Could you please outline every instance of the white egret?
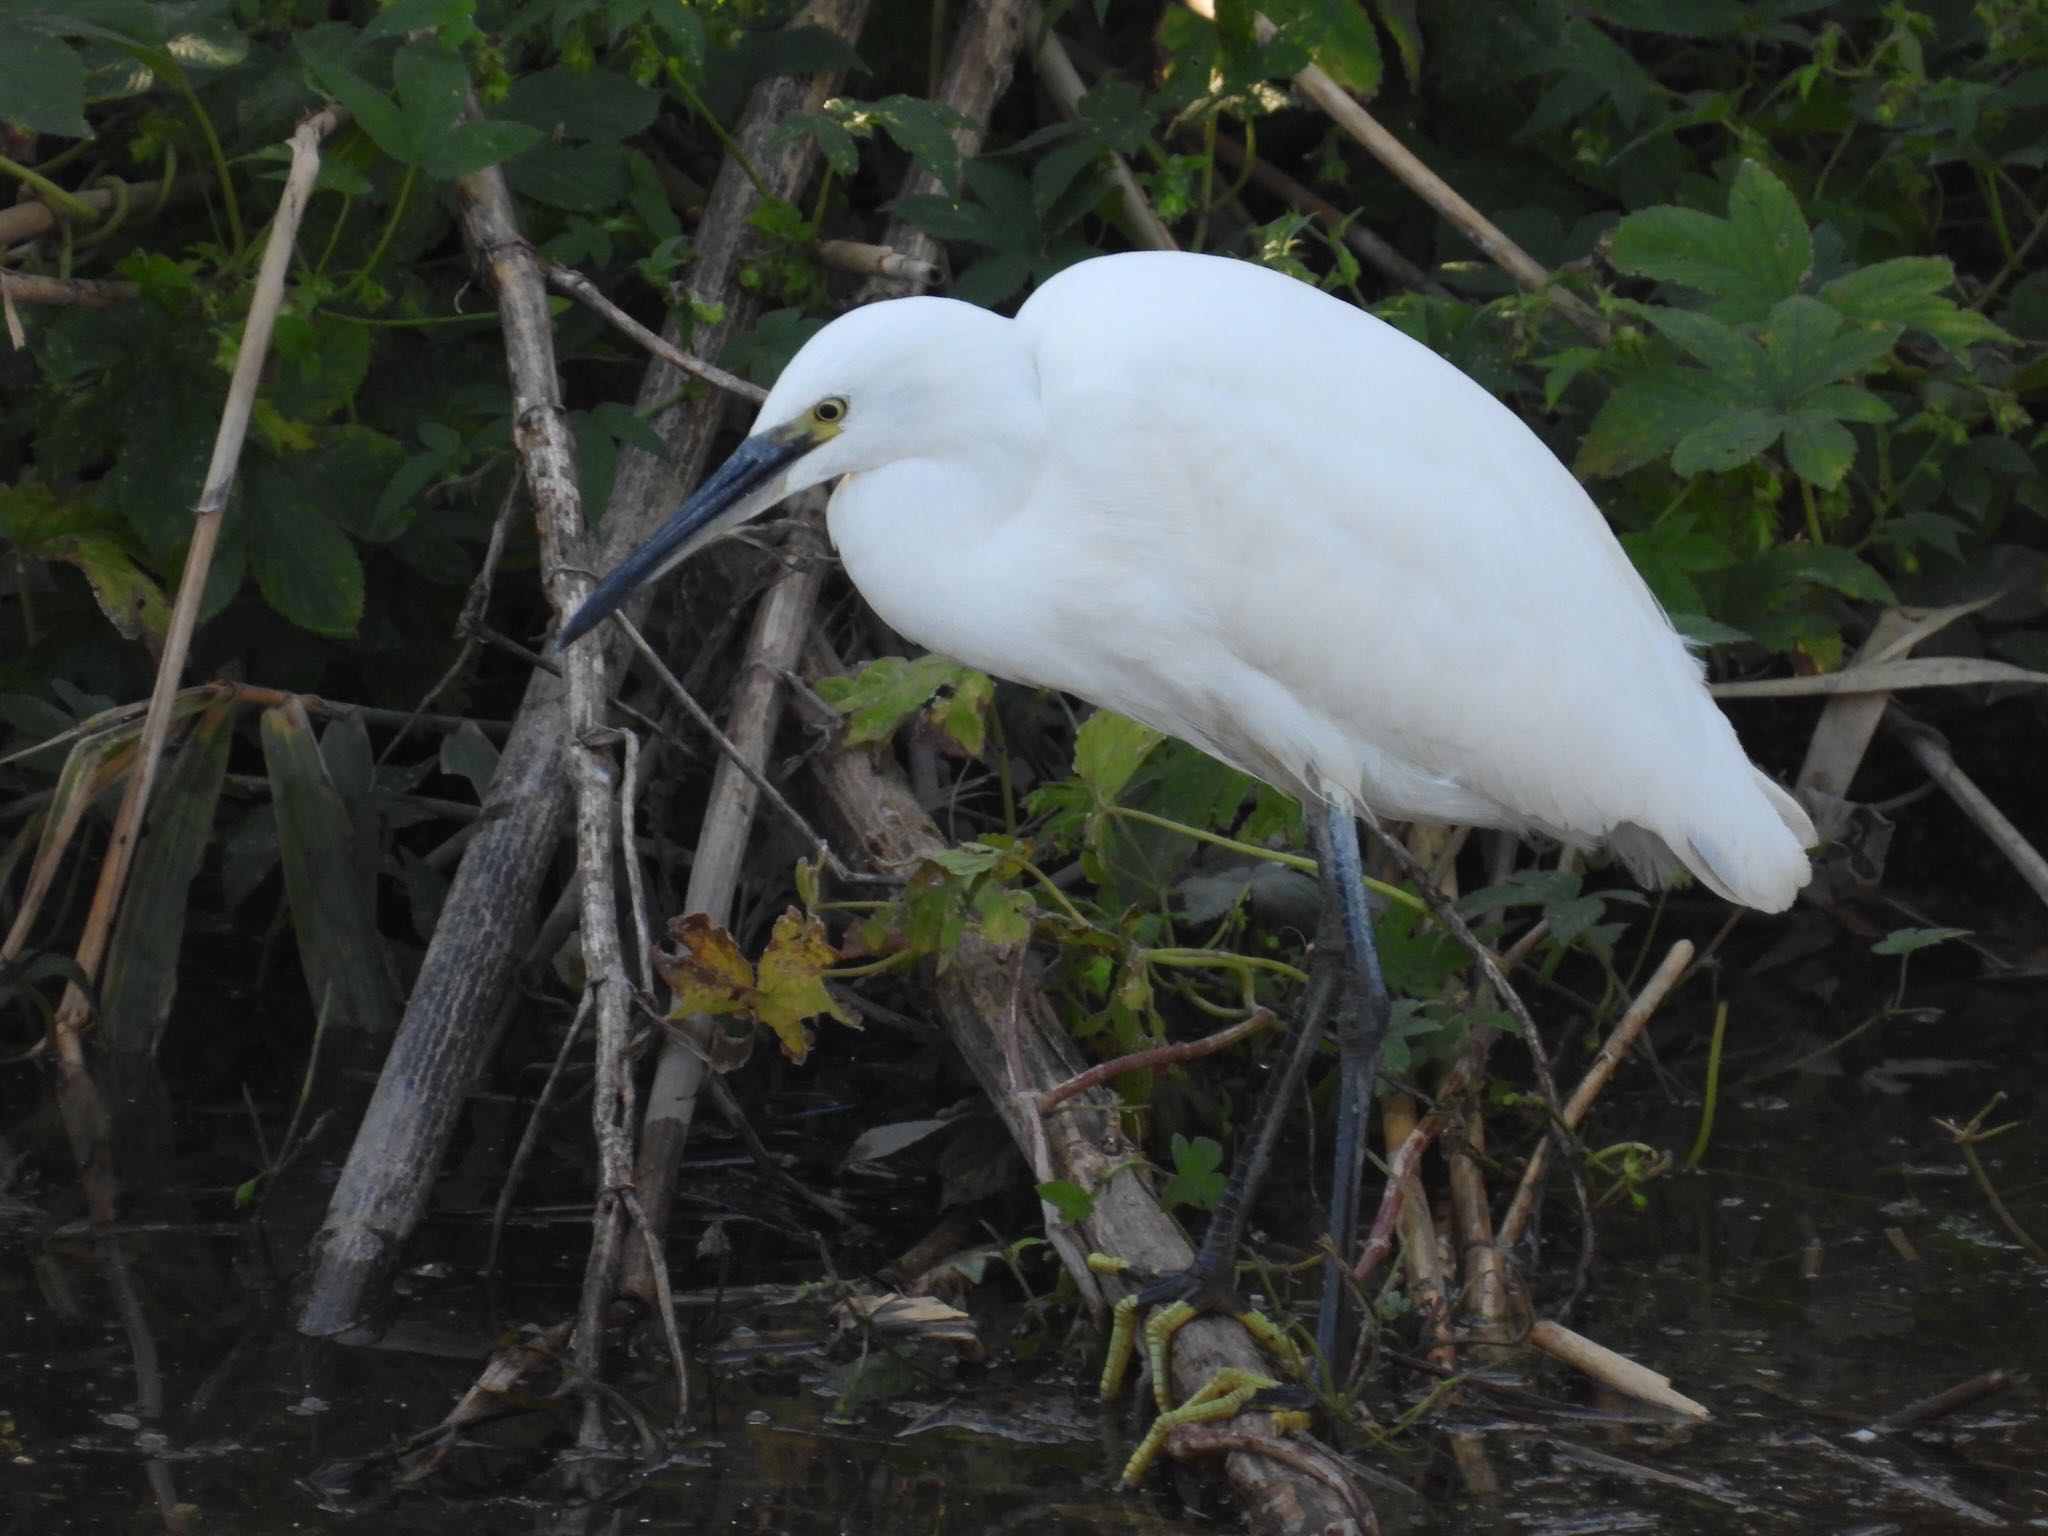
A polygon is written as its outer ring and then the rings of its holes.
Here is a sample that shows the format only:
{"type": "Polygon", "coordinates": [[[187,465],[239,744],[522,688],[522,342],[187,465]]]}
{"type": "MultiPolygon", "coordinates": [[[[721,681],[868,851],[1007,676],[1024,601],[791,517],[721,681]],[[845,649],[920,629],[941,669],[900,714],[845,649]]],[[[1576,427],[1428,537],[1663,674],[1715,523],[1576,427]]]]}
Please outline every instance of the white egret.
{"type": "MultiPolygon", "coordinates": [[[[1646,881],[1685,870],[1729,901],[1778,912],[1808,879],[1812,825],[1796,803],[1750,763],[1687,649],[1578,483],[1524,423],[1458,369],[1392,327],[1308,285],[1251,264],[1184,253],[1132,253],[1080,262],[1041,286],[1012,319],[941,297],[890,300],[840,316],[811,338],[780,375],[746,441],[652,540],[607,578],[561,632],[566,645],[692,551],[796,491],[836,479],[827,529],[850,578],[883,619],[912,641],[1000,677],[1068,692],[1171,733],[1302,799],[1323,876],[1326,912],[1312,977],[1193,1269],[1149,1288],[1146,1301],[1226,1298],[1249,1201],[1329,1016],[1343,1063],[1330,1226],[1335,1252],[1348,1252],[1375,1058],[1388,1009],[1361,887],[1355,815],[1537,831],[1576,845],[1609,845],[1646,881]]],[[[1340,1305],[1334,1260],[1327,1273],[1318,1342],[1332,1354],[1340,1305]]]]}

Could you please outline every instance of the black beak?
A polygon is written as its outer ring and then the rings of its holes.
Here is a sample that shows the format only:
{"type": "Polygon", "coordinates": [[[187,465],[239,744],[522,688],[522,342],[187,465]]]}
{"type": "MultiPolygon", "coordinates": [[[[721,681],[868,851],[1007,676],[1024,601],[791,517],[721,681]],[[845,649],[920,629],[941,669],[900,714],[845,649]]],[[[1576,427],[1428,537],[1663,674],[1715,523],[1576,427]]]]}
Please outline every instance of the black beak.
{"type": "Polygon", "coordinates": [[[657,533],[616,568],[600,584],[560,630],[552,648],[563,650],[620,607],[638,587],[661,576],[732,523],[766,508],[745,506],[746,501],[801,455],[820,444],[820,436],[794,425],[748,438],[657,533]]]}

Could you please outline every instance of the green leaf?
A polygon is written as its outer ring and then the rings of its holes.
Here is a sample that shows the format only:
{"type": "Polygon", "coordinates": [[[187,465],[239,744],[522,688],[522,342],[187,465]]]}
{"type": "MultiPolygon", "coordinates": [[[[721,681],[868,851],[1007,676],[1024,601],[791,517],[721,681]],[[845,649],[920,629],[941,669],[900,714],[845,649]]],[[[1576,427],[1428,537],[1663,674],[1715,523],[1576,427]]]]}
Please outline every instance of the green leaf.
{"type": "Polygon", "coordinates": [[[614,147],[650,126],[659,107],[660,95],[615,73],[599,70],[580,72],[562,65],[517,77],[503,99],[492,110],[493,118],[527,124],[549,137],[592,141],[614,147]]]}
{"type": "Polygon", "coordinates": [[[342,59],[337,41],[330,34],[316,33],[300,39],[299,50],[314,88],[342,104],[378,148],[402,164],[414,164],[421,146],[405,116],[393,100],[354,72],[342,59]]]}
{"type": "Polygon", "coordinates": [[[1976,311],[1961,308],[1942,293],[1953,284],[1953,267],[1945,257],[1900,257],[1865,267],[1836,279],[1822,290],[1821,298],[1852,320],[1924,332],[1955,354],[1975,342],[2012,339],[2001,327],[1976,311]]]}
{"type": "Polygon", "coordinates": [[[108,620],[127,640],[140,640],[146,635],[162,638],[168,625],[169,607],[161,587],[143,571],[119,541],[103,536],[85,535],[54,540],[41,551],[43,557],[74,565],[86,576],[95,598],[108,620]]]}
{"type": "Polygon", "coordinates": [[[372,347],[368,327],[322,311],[309,315],[294,311],[278,315],[271,345],[276,362],[265,385],[272,405],[284,416],[296,421],[317,421],[351,404],[367,371],[372,347]]]}
{"type": "Polygon", "coordinates": [[[1856,449],[1854,436],[1834,417],[1817,411],[1800,411],[1792,414],[1784,427],[1784,445],[1788,463],[1801,478],[1825,489],[1832,489],[1840,484],[1854,461],[1856,449]]]}
{"type": "Polygon", "coordinates": [[[957,184],[961,173],[961,156],[954,134],[973,125],[969,119],[937,102],[904,95],[893,95],[868,108],[898,146],[945,187],[950,188],[957,184]]]}
{"type": "Polygon", "coordinates": [[[1888,355],[1896,333],[1884,327],[1861,322],[1849,323],[1831,306],[1811,297],[1797,296],[1774,305],[1760,333],[1767,361],[1764,389],[1776,403],[1789,408],[1805,391],[1866,371],[1888,355]]]}
{"type": "Polygon", "coordinates": [[[1776,441],[1785,423],[1785,417],[1777,411],[1756,407],[1742,407],[1724,412],[1687,433],[1674,447],[1671,460],[1673,471],[1685,477],[1709,471],[1729,471],[1751,461],[1776,441]]]}
{"type": "Polygon", "coordinates": [[[419,158],[420,167],[438,179],[455,180],[515,157],[541,140],[540,131],[523,124],[491,121],[463,123],[435,132],[419,158]]]}
{"type": "Polygon", "coordinates": [[[887,740],[906,719],[925,708],[942,691],[974,686],[972,680],[984,676],[941,655],[929,654],[910,660],[898,657],[878,658],[854,677],[825,679],[818,688],[819,694],[847,717],[846,744],[859,745],[887,740]]]}
{"type": "Polygon", "coordinates": [[[1902,928],[1891,932],[1870,947],[1873,954],[1888,956],[1906,956],[1916,951],[1969,935],[1973,930],[1949,927],[1945,928],[1902,928]]]}
{"type": "Polygon", "coordinates": [[[1691,288],[1715,300],[1707,310],[1723,320],[1760,321],[1772,305],[1794,294],[1813,263],[1813,240],[1793,197],[1780,181],[1756,161],[1744,161],[1730,191],[1727,219],[1674,205],[1647,209],[1623,219],[1610,238],[1609,255],[1619,270],[1691,288]]]}
{"type": "Polygon", "coordinates": [[[1175,1171],[1165,1182],[1160,1192],[1160,1206],[1169,1211],[1181,1205],[1189,1205],[1200,1210],[1215,1210],[1227,1183],[1220,1171],[1222,1148],[1212,1137],[1197,1137],[1192,1140],[1176,1132],[1171,1142],[1175,1171]]]}
{"type": "Polygon", "coordinates": [[[506,173],[516,193],[556,209],[600,215],[614,210],[624,195],[630,152],[619,144],[571,145],[542,142],[511,162],[506,173]]]}
{"type": "Polygon", "coordinates": [[[1757,342],[1705,313],[1654,306],[1647,309],[1647,318],[1668,339],[1734,386],[1747,390],[1753,387],[1762,370],[1763,352],[1757,342]]]}
{"type": "Polygon", "coordinates": [[[1790,575],[1829,587],[1851,598],[1894,605],[1899,601],[1882,575],[1852,552],[1839,546],[1798,544],[1786,548],[1782,553],[1790,575]]]}
{"type": "Polygon", "coordinates": [[[1110,711],[1098,709],[1081,726],[1075,739],[1074,772],[1091,789],[1101,804],[1113,804],[1147,756],[1165,739],[1164,733],[1110,711]]]}
{"type": "Polygon", "coordinates": [[[1053,1207],[1063,1222],[1070,1225],[1078,1225],[1093,1216],[1096,1202],[1093,1194],[1071,1181],[1056,1179],[1036,1184],[1035,1191],[1041,1199],[1053,1207]]]}
{"type": "Polygon", "coordinates": [[[271,515],[256,519],[250,533],[250,565],[265,599],[276,612],[304,629],[339,638],[352,637],[364,611],[364,573],[352,541],[330,520],[315,511],[274,509],[271,515]]]}
{"type": "Polygon", "coordinates": [[[1606,399],[1583,441],[1574,468],[1583,477],[1620,475],[1661,457],[1707,417],[1736,405],[1738,397],[1728,384],[1713,375],[1692,368],[1660,367],[1621,385],[1606,399]]]}
{"type": "Polygon", "coordinates": [[[372,911],[365,909],[354,826],[323,762],[302,703],[295,697],[263,713],[261,736],[274,807],[285,884],[300,956],[316,1018],[363,1039],[386,1035],[397,1025],[398,1001],[372,911]]]}
{"type": "Polygon", "coordinates": [[[85,69],[79,54],[61,40],[17,23],[0,26],[0,116],[30,131],[75,138],[91,137],[91,130],[85,119],[85,69]]]}

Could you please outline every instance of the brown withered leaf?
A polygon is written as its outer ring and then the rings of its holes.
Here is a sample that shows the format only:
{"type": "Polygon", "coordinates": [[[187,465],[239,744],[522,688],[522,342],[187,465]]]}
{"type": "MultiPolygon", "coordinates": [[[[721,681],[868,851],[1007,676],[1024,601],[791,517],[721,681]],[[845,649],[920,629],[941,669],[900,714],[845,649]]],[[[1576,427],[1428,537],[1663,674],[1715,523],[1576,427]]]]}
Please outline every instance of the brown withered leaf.
{"type": "Polygon", "coordinates": [[[756,1004],[755,972],[727,929],[698,912],[672,919],[666,927],[678,946],[674,952],[655,951],[655,969],[674,993],[669,1018],[679,1019],[698,1014],[721,1015],[749,1010],[756,1004]]]}
{"type": "Polygon", "coordinates": [[[788,1057],[801,1064],[814,1041],[806,1021],[828,1015],[847,1025],[857,1027],[857,1019],[827,991],[822,975],[838,958],[829,941],[823,924],[791,908],[776,922],[769,945],[760,959],[757,991],[753,999],[756,1017],[776,1035],[788,1057]]]}

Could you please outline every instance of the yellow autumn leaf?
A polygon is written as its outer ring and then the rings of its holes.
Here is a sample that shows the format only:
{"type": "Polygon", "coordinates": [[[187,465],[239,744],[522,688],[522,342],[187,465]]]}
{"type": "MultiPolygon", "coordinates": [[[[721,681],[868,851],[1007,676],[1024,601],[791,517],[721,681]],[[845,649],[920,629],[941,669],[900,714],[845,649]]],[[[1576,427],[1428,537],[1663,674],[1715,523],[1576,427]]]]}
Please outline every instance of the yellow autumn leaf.
{"type": "Polygon", "coordinates": [[[827,1015],[846,1025],[858,1027],[856,1018],[828,992],[821,974],[838,960],[821,922],[808,920],[792,907],[776,922],[771,939],[759,962],[758,990],[754,1000],[756,1018],[776,1035],[788,1057],[801,1064],[814,1041],[806,1022],[827,1015]]]}
{"type": "Polygon", "coordinates": [[[670,920],[667,931],[677,944],[675,952],[655,952],[655,968],[674,993],[669,1018],[680,1019],[699,1014],[729,1014],[749,1008],[755,1001],[755,973],[728,930],[699,912],[670,920]]]}

